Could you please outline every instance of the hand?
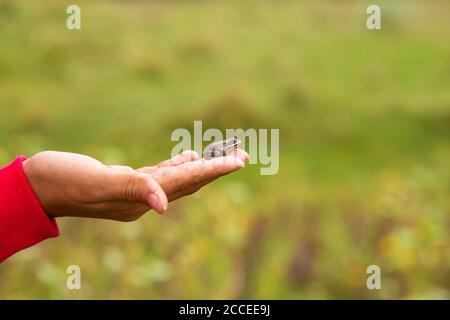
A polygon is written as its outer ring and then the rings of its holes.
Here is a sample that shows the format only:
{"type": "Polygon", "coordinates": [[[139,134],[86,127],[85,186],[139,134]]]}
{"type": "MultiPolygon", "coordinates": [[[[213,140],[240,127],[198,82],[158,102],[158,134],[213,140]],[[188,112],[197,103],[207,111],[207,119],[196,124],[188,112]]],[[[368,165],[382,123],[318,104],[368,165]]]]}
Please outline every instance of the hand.
{"type": "Polygon", "coordinates": [[[39,200],[49,216],[70,216],[100,218],[124,221],[134,221],[152,208],[161,214],[165,211],[169,202],[193,193],[217,178],[243,168],[245,163],[249,160],[248,154],[242,150],[236,149],[232,155],[211,160],[199,159],[198,154],[192,151],[187,151],[157,165],[136,170],[125,166],[107,166],[92,158],[84,155],[69,153],[49,151],[41,152],[23,162],[24,172],[39,200]]]}

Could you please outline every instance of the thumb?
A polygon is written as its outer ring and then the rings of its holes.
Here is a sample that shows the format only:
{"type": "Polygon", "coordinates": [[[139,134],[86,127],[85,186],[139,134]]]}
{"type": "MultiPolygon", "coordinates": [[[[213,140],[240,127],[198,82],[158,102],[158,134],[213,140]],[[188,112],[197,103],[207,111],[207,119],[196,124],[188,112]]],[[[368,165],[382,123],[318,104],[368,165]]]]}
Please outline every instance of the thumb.
{"type": "Polygon", "coordinates": [[[153,176],[147,174],[134,172],[124,172],[125,178],[122,182],[122,185],[120,195],[121,200],[146,204],[156,211],[161,214],[167,209],[168,203],[167,197],[161,186],[151,177],[153,176]]]}

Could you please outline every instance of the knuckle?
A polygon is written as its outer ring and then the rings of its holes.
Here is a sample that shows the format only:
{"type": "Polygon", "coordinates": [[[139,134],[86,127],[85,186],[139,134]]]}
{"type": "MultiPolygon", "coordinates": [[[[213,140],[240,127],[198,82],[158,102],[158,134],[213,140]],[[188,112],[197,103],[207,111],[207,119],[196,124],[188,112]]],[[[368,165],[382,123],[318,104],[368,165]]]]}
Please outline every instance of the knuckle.
{"type": "Polygon", "coordinates": [[[138,202],[139,200],[139,178],[133,175],[125,181],[122,188],[121,195],[122,199],[123,199],[130,202],[138,202]]]}

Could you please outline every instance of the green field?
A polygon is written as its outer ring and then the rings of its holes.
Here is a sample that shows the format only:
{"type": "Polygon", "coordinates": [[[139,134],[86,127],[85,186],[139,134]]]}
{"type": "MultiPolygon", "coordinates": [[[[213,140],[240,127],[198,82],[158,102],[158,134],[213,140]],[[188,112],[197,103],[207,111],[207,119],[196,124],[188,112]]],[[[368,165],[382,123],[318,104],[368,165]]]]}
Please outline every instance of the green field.
{"type": "Polygon", "coordinates": [[[82,30],[70,31],[65,28],[67,6],[74,1],[28,1],[0,0],[0,166],[6,165],[18,154],[30,155],[46,149],[84,153],[110,164],[149,165],[169,157],[173,145],[169,134],[176,128],[193,129],[193,120],[202,120],[204,128],[280,128],[280,172],[273,176],[260,176],[259,165],[250,165],[241,172],[226,177],[193,196],[171,204],[166,215],[161,217],[152,212],[135,223],[60,218],[61,236],[18,254],[0,265],[0,298],[266,298],[368,298],[450,298],[450,1],[377,1],[382,9],[382,30],[370,31],[365,27],[367,1],[102,1],[77,1],[82,11],[82,30]],[[66,268],[75,263],[82,269],[82,291],[66,290],[66,268]],[[382,269],[382,290],[366,289],[366,268],[373,263],[382,269]]]}

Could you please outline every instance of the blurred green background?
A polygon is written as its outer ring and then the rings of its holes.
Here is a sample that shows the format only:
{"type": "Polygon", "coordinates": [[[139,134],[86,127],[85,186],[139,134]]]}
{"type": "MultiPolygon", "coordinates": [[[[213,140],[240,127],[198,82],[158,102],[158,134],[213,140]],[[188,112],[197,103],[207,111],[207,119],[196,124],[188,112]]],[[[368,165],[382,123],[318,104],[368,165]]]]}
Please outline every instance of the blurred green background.
{"type": "Polygon", "coordinates": [[[450,298],[450,145],[450,1],[377,1],[382,10],[382,31],[369,31],[366,26],[367,1],[76,1],[81,8],[82,30],[66,30],[66,9],[73,1],[30,1],[0,0],[0,166],[6,165],[18,154],[30,155],[46,149],[85,153],[109,164],[149,165],[169,157],[173,145],[169,136],[175,128],[193,129],[193,120],[203,120],[204,128],[280,128],[280,172],[273,176],[260,176],[258,165],[251,165],[241,172],[226,177],[194,195],[171,204],[168,213],[161,217],[152,212],[133,223],[65,218],[59,220],[62,235],[16,255],[0,265],[0,298],[282,298],[287,299],[310,298],[450,298]],[[82,267],[82,291],[66,290],[66,268],[73,263],[82,267]],[[382,267],[382,290],[368,290],[366,268],[373,263],[382,267]]]}

